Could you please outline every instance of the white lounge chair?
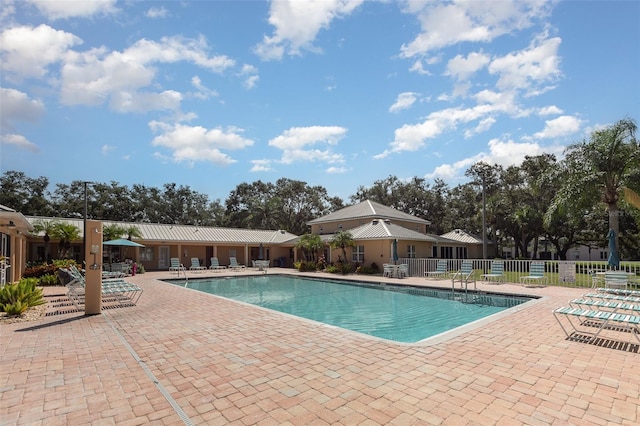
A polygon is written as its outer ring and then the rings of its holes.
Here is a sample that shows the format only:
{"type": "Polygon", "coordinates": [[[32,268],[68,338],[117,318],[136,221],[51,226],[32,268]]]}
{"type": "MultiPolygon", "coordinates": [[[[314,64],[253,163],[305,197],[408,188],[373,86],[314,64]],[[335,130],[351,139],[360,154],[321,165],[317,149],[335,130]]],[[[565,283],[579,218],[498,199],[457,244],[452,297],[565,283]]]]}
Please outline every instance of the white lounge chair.
{"type": "MultiPolygon", "coordinates": [[[[144,290],[135,284],[117,278],[115,279],[102,279],[102,283],[101,292],[103,296],[111,297],[120,303],[125,306],[137,303],[144,290]]],[[[73,278],[70,282],[66,284],[67,290],[67,294],[76,307],[80,304],[84,303],[84,297],[86,284],[85,277],[75,266],[71,265],[68,269],[63,269],[73,278]]]]}
{"type": "Polygon", "coordinates": [[[236,257],[230,257],[230,263],[229,268],[232,269],[243,269],[247,267],[244,265],[238,264],[236,257]]]}
{"type": "Polygon", "coordinates": [[[425,274],[425,278],[446,278],[449,274],[447,270],[447,260],[438,260],[436,268],[436,270],[432,271],[426,271],[425,274]]]}
{"type": "Polygon", "coordinates": [[[193,257],[192,259],[191,257],[191,265],[189,269],[193,271],[200,271],[200,272],[207,269],[206,267],[200,265],[199,258],[197,258],[193,257]]]}
{"type": "Polygon", "coordinates": [[[622,289],[626,290],[628,285],[629,276],[626,272],[614,271],[606,271],[604,278],[605,288],[616,289],[622,289]]]}
{"type": "Polygon", "coordinates": [[[179,258],[171,258],[170,260],[170,264],[169,271],[175,271],[179,273],[181,271],[186,271],[186,268],[180,262],[179,258]]]}
{"type": "Polygon", "coordinates": [[[226,266],[220,265],[217,257],[213,257],[209,260],[211,260],[211,264],[209,268],[210,269],[217,270],[226,269],[226,266]]]}
{"type": "Polygon", "coordinates": [[[491,272],[486,274],[482,274],[482,278],[490,283],[494,283],[498,284],[507,278],[504,273],[504,261],[493,261],[491,267],[491,272]]]}
{"type": "Polygon", "coordinates": [[[554,316],[564,332],[570,339],[575,332],[579,336],[580,340],[589,343],[594,343],[602,331],[610,328],[620,332],[622,330],[630,332],[640,344],[640,315],[635,315],[623,312],[587,309],[569,306],[557,308],[553,312],[554,316]],[[573,330],[571,333],[562,323],[561,318],[565,318],[573,330]],[[578,324],[573,324],[572,317],[577,319],[578,324]],[[584,324],[586,329],[579,328],[577,327],[584,324]]]}
{"type": "Polygon", "coordinates": [[[531,262],[530,268],[529,275],[520,277],[520,283],[524,284],[529,287],[533,287],[536,286],[531,284],[535,282],[540,282],[546,284],[548,283],[548,277],[545,276],[545,266],[544,262],[531,262]]]}
{"type": "Polygon", "coordinates": [[[461,265],[461,267],[452,277],[452,288],[456,287],[455,286],[456,279],[459,279],[462,287],[463,282],[465,285],[465,289],[467,289],[469,281],[474,283],[474,289],[477,289],[476,281],[473,268],[472,261],[468,260],[464,260],[461,265]]]}

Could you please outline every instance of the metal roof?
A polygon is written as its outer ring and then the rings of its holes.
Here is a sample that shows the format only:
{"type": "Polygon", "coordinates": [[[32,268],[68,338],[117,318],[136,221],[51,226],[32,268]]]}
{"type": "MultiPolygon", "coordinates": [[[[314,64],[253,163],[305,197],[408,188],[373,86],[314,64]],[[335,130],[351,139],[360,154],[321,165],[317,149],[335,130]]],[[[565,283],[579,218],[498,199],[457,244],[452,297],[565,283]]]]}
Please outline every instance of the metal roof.
{"type": "Polygon", "coordinates": [[[469,244],[482,244],[482,239],[475,236],[464,231],[460,229],[456,229],[445,234],[440,235],[441,238],[444,238],[458,242],[469,244]]]}
{"type": "Polygon", "coordinates": [[[397,239],[423,241],[436,242],[438,241],[437,237],[431,235],[418,232],[393,223],[387,220],[371,220],[373,221],[349,230],[355,240],[370,239],[397,239]]]}
{"type": "MultiPolygon", "coordinates": [[[[125,227],[135,226],[143,236],[134,240],[152,242],[218,243],[237,244],[270,244],[282,244],[292,241],[298,236],[283,230],[257,230],[184,225],[154,224],[147,223],[103,221],[103,226],[116,224],[125,227]]],[[[83,234],[84,223],[82,219],[67,219],[28,216],[27,220],[32,223],[41,220],[54,220],[72,224],[80,230],[80,236],[83,234]]]]}
{"type": "Polygon", "coordinates": [[[28,232],[33,229],[31,223],[30,224],[24,215],[11,208],[0,204],[0,226],[5,229],[14,229],[18,231],[24,232],[28,232]]]}
{"type": "Polygon", "coordinates": [[[395,209],[369,200],[365,200],[355,205],[346,207],[335,212],[307,222],[308,225],[331,222],[368,218],[375,219],[374,218],[406,221],[429,225],[429,221],[400,211],[395,209]]]}

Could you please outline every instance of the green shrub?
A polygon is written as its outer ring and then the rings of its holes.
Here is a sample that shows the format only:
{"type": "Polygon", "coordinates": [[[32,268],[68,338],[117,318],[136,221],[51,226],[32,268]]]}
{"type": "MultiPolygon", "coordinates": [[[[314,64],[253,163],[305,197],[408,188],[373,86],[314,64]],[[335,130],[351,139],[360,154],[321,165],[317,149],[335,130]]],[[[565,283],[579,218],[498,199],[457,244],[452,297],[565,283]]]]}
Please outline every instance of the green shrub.
{"type": "Polygon", "coordinates": [[[342,272],[341,268],[338,267],[334,265],[329,265],[325,267],[325,272],[330,273],[336,274],[342,272]]]}
{"type": "Polygon", "coordinates": [[[39,283],[37,283],[41,286],[55,286],[60,285],[60,282],[57,276],[57,274],[49,274],[47,275],[41,276],[39,279],[39,283]]]}
{"type": "Polygon", "coordinates": [[[9,315],[21,315],[30,307],[41,305],[47,302],[45,302],[41,288],[36,287],[38,280],[34,278],[24,278],[16,283],[6,285],[0,289],[0,311],[5,312],[9,315]]]}
{"type": "Polygon", "coordinates": [[[340,269],[340,273],[344,275],[354,272],[355,268],[354,264],[348,263],[338,263],[336,266],[340,269]]]}
{"type": "Polygon", "coordinates": [[[374,266],[360,266],[356,269],[356,273],[361,274],[367,274],[369,275],[378,273],[378,269],[373,267],[374,266]]]}
{"type": "Polygon", "coordinates": [[[318,269],[318,265],[316,262],[312,261],[298,261],[294,263],[294,267],[299,271],[302,272],[317,271],[318,269]]]}

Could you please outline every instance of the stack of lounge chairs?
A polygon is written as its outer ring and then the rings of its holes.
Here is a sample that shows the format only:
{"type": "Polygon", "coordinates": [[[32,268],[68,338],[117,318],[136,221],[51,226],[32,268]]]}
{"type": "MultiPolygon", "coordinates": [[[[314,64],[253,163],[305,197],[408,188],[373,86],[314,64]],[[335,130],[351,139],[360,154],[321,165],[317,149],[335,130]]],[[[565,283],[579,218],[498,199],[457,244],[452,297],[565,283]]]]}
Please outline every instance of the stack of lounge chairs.
{"type": "MultiPolygon", "coordinates": [[[[555,309],[553,313],[560,326],[569,339],[590,343],[597,343],[601,340],[600,336],[605,333],[609,339],[623,339],[630,334],[640,343],[640,290],[627,289],[625,284],[624,288],[612,288],[607,286],[595,289],[579,298],[571,300],[568,305],[555,309]]],[[[618,280],[615,284],[620,284],[618,280]]]]}
{"type": "MultiPolygon", "coordinates": [[[[102,291],[103,300],[106,298],[115,301],[122,306],[131,306],[136,304],[144,290],[136,285],[118,277],[114,279],[102,279],[102,291]]],[[[84,304],[85,290],[86,284],[85,277],[82,272],[72,265],[66,271],[71,278],[70,282],[66,284],[67,290],[67,295],[79,310],[81,304],[84,304]]]]}

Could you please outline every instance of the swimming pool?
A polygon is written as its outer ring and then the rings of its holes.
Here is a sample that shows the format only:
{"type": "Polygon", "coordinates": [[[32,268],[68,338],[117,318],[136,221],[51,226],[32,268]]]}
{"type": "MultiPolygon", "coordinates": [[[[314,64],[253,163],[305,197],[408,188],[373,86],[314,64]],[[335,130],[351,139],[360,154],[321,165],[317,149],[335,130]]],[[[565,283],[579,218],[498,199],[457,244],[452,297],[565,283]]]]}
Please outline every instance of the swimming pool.
{"type": "MultiPolygon", "coordinates": [[[[294,315],[384,339],[407,343],[414,343],[518,305],[530,300],[529,298],[469,293],[455,293],[451,291],[407,286],[374,284],[360,282],[325,280],[284,275],[230,277],[189,280],[186,286],[191,289],[294,315]]],[[[185,280],[167,280],[173,284],[185,286],[185,280]]]]}

